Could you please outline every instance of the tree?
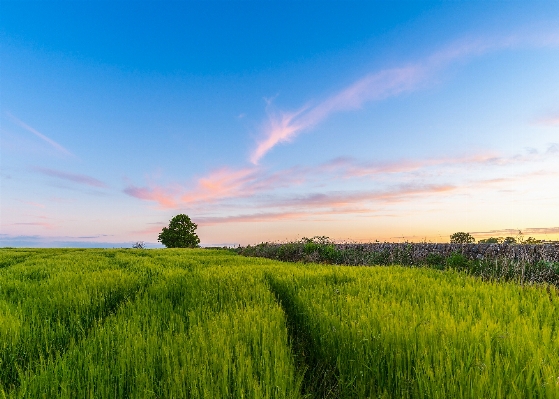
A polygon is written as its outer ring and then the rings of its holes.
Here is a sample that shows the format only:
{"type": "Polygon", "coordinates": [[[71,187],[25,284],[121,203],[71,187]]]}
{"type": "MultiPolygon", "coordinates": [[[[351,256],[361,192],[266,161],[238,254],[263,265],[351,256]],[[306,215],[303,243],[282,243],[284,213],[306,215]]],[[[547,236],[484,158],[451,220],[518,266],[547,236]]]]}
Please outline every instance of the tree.
{"type": "Polygon", "coordinates": [[[528,244],[532,245],[541,243],[543,241],[541,240],[536,239],[533,237],[528,237],[524,242],[524,244],[528,244]]]}
{"type": "Polygon", "coordinates": [[[462,232],[458,232],[453,234],[450,236],[450,243],[463,244],[475,243],[475,238],[469,233],[462,232]]]}
{"type": "Polygon", "coordinates": [[[191,221],[191,220],[186,214],[179,214],[171,219],[168,227],[164,227],[158,237],[158,240],[164,245],[169,248],[194,248],[198,247],[200,240],[195,232],[197,225],[191,221]]]}

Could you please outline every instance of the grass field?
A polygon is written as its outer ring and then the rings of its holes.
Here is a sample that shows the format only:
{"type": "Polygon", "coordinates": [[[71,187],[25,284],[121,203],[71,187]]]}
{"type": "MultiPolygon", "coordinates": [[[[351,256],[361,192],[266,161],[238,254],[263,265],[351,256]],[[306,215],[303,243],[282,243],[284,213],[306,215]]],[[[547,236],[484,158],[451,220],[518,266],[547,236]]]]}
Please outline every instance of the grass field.
{"type": "Polygon", "coordinates": [[[450,270],[392,267],[352,267],[284,263],[258,258],[248,258],[217,250],[0,249],[0,398],[355,398],[559,398],[559,296],[554,288],[482,281],[450,270]]]}

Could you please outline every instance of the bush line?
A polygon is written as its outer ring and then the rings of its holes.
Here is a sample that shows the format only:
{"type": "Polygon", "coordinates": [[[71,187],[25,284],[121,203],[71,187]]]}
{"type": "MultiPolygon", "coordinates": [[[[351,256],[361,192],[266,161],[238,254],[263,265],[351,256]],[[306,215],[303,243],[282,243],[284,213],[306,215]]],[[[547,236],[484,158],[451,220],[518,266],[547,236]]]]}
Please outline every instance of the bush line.
{"type": "Polygon", "coordinates": [[[559,286],[559,244],[460,244],[408,243],[335,243],[327,237],[313,237],[285,243],[263,243],[252,246],[239,247],[235,249],[238,254],[251,257],[261,257],[290,262],[316,263],[346,265],[358,265],[379,266],[398,265],[412,267],[429,267],[441,270],[453,269],[486,279],[517,281],[523,284],[546,283],[559,286]]]}

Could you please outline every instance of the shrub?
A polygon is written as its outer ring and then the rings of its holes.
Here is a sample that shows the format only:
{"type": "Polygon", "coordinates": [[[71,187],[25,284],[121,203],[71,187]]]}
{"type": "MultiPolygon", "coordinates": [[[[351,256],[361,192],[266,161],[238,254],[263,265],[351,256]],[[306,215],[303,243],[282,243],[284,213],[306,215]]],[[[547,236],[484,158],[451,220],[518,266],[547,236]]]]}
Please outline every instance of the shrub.
{"type": "Polygon", "coordinates": [[[468,265],[468,261],[466,257],[462,254],[458,252],[453,252],[446,260],[446,266],[453,269],[459,270],[467,268],[468,265]]]}
{"type": "Polygon", "coordinates": [[[430,253],[426,256],[425,261],[425,263],[429,266],[438,269],[444,269],[445,265],[445,259],[443,255],[436,253],[430,253]]]}

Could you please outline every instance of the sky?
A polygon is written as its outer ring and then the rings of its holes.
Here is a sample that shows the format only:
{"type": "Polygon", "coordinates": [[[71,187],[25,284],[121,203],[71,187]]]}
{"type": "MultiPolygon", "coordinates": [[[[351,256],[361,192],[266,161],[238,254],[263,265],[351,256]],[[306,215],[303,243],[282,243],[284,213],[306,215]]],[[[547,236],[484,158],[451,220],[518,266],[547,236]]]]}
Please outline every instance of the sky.
{"type": "Polygon", "coordinates": [[[476,239],[519,234],[547,240],[559,240],[559,1],[428,2],[368,1],[222,1],[162,2],[92,1],[66,2],[1,0],[0,13],[0,246],[128,247],[141,240],[156,248],[158,234],[174,215],[186,213],[197,225],[202,246],[233,246],[325,235],[337,241],[446,242],[454,231],[470,232],[476,239]]]}

